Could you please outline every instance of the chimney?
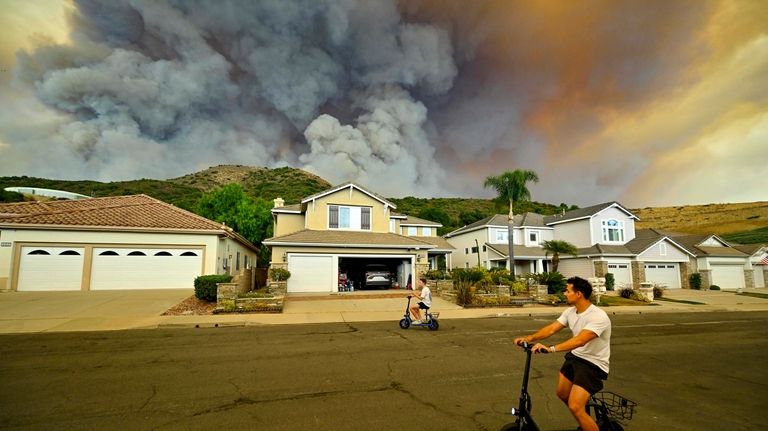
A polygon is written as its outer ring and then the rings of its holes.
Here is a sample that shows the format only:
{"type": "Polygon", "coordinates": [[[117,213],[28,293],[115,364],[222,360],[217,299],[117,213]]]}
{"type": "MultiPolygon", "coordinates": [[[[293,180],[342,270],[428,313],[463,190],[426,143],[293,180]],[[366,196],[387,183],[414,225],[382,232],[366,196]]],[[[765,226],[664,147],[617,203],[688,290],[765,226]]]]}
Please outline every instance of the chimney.
{"type": "Polygon", "coordinates": [[[274,204],[274,208],[280,208],[284,206],[284,201],[282,198],[278,197],[277,198],[273,200],[274,204]]]}

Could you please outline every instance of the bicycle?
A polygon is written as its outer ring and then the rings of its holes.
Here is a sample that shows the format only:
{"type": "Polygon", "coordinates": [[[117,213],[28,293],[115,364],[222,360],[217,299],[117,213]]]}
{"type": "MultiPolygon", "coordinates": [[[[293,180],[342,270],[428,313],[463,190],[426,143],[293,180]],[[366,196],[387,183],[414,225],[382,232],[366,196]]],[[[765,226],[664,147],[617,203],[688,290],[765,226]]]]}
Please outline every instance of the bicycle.
{"type": "MultiPolygon", "coordinates": [[[[586,406],[587,413],[594,416],[600,431],[624,431],[622,423],[631,420],[636,403],[617,394],[607,391],[601,391],[591,396],[586,406]]],[[[503,425],[500,431],[539,431],[540,429],[531,415],[532,403],[528,388],[528,384],[533,344],[523,342],[522,346],[526,353],[526,359],[520,396],[518,407],[511,408],[511,414],[516,417],[516,421],[503,425]]]]}

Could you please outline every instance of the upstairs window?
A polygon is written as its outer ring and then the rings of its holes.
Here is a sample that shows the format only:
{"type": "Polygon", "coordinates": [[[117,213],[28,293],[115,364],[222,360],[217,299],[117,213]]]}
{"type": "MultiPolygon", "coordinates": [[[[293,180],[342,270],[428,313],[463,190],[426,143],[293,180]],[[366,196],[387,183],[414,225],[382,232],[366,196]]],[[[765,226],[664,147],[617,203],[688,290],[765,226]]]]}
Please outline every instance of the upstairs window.
{"type": "Polygon", "coordinates": [[[418,228],[416,227],[408,227],[407,230],[407,235],[410,236],[417,236],[418,234],[418,228]]]}
{"type": "Polygon", "coordinates": [[[533,231],[529,232],[529,242],[532,244],[538,244],[539,242],[539,235],[538,231],[533,231]]]}
{"type": "Polygon", "coordinates": [[[371,207],[355,207],[335,205],[329,205],[329,220],[328,225],[329,229],[371,230],[371,207]]]}
{"type": "Polygon", "coordinates": [[[508,230],[499,229],[495,231],[495,242],[499,243],[503,243],[508,242],[508,230]]]}
{"type": "Polygon", "coordinates": [[[624,231],[624,222],[613,219],[602,220],[602,238],[603,242],[619,242],[623,243],[625,238],[624,231]]]}
{"type": "Polygon", "coordinates": [[[428,227],[423,227],[422,230],[422,236],[431,236],[432,234],[432,229],[428,227]]]}

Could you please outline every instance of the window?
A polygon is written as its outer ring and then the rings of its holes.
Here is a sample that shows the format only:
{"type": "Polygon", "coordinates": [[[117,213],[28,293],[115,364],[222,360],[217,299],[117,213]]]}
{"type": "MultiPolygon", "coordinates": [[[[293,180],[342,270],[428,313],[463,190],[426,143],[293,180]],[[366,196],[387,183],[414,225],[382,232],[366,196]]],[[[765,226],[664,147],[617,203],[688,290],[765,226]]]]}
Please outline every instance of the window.
{"type": "Polygon", "coordinates": [[[34,250],[28,253],[28,255],[50,255],[49,251],[38,249],[36,250],[34,250]]]}
{"type": "Polygon", "coordinates": [[[235,269],[238,270],[240,269],[240,252],[237,252],[236,255],[236,265],[235,269]]]}
{"type": "Polygon", "coordinates": [[[395,231],[395,221],[394,219],[390,219],[389,230],[390,232],[394,233],[395,231]]]}
{"type": "Polygon", "coordinates": [[[74,250],[65,250],[58,254],[61,255],[77,255],[77,256],[81,255],[80,253],[74,250]]]}
{"type": "Polygon", "coordinates": [[[478,251],[478,247],[472,247],[471,251],[473,252],[471,253],[477,253],[478,251]]]}
{"type": "Polygon", "coordinates": [[[335,205],[328,205],[329,211],[328,225],[329,229],[343,229],[366,230],[371,230],[371,207],[354,207],[335,205]]]}
{"type": "Polygon", "coordinates": [[[508,232],[509,231],[500,229],[495,231],[495,242],[508,242],[508,232]]]}
{"type": "Polygon", "coordinates": [[[661,243],[660,245],[659,243],[660,251],[660,255],[662,256],[666,256],[667,254],[667,244],[665,243],[661,243]]]}
{"type": "Polygon", "coordinates": [[[189,257],[194,256],[194,257],[199,256],[194,252],[188,251],[183,253],[179,256],[189,257]]]}
{"type": "Polygon", "coordinates": [[[602,220],[602,238],[604,242],[624,242],[624,222],[613,219],[607,220],[602,220]]]}
{"type": "Polygon", "coordinates": [[[161,251],[156,253],[155,252],[154,256],[171,256],[173,255],[169,252],[165,251],[161,251]]]}
{"type": "Polygon", "coordinates": [[[469,249],[467,248],[465,248],[465,254],[469,254],[469,249]]]}
{"type": "Polygon", "coordinates": [[[416,227],[408,227],[407,230],[407,235],[410,236],[414,236],[418,235],[418,228],[416,227]]]}
{"type": "Polygon", "coordinates": [[[143,252],[139,251],[133,251],[129,253],[128,252],[128,256],[145,256],[147,255],[143,252]]]}
{"type": "Polygon", "coordinates": [[[101,256],[117,256],[120,255],[116,252],[111,250],[107,250],[100,253],[98,254],[101,256]]]}
{"type": "Polygon", "coordinates": [[[425,236],[431,236],[431,228],[425,227],[423,227],[422,230],[422,235],[425,236]]]}
{"type": "Polygon", "coordinates": [[[487,245],[483,245],[482,247],[482,251],[485,252],[487,251],[486,246],[487,245]]]}
{"type": "Polygon", "coordinates": [[[531,231],[529,234],[529,242],[534,244],[538,244],[538,239],[539,235],[537,231],[531,231]]]}

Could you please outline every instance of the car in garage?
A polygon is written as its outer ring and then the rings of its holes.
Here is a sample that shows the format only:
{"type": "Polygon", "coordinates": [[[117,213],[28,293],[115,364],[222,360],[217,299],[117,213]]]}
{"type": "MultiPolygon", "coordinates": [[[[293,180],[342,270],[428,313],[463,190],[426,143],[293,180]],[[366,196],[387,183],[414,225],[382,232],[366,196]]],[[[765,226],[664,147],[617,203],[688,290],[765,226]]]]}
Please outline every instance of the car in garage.
{"type": "Polygon", "coordinates": [[[383,264],[369,264],[365,266],[365,271],[364,286],[368,288],[389,289],[392,285],[392,274],[388,266],[383,264]]]}

